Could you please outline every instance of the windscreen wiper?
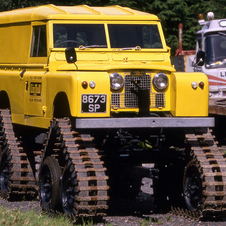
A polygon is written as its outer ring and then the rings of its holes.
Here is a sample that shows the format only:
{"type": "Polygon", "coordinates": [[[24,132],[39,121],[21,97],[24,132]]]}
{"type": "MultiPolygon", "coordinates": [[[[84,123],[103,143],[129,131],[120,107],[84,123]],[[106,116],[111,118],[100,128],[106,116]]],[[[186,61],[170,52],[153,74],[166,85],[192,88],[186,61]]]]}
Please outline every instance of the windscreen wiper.
{"type": "Polygon", "coordinates": [[[80,44],[79,49],[83,50],[87,48],[104,48],[108,46],[106,45],[89,45],[85,46],[81,45],[80,44]]]}
{"type": "Polygon", "coordinates": [[[133,47],[126,47],[118,49],[119,50],[134,50],[132,49],[137,50],[141,50],[141,47],[140,46],[137,46],[133,47]]]}
{"type": "Polygon", "coordinates": [[[216,32],[220,35],[226,36],[226,33],[222,32],[216,32]]]}

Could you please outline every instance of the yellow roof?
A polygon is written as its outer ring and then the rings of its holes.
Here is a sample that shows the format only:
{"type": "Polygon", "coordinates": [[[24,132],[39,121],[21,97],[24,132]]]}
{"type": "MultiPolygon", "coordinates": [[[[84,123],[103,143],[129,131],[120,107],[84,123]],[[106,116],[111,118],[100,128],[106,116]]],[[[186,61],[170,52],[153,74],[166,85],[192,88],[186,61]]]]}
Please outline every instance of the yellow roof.
{"type": "Polygon", "coordinates": [[[122,7],[117,5],[115,6],[97,7],[93,7],[85,5],[73,6],[56,6],[52,4],[48,4],[50,5],[45,5],[41,6],[33,7],[18,9],[10,11],[2,12],[0,14],[0,24],[22,22],[31,21],[63,19],[65,20],[69,19],[90,20],[159,20],[157,16],[155,15],[143,12],[126,7],[122,7]]]}

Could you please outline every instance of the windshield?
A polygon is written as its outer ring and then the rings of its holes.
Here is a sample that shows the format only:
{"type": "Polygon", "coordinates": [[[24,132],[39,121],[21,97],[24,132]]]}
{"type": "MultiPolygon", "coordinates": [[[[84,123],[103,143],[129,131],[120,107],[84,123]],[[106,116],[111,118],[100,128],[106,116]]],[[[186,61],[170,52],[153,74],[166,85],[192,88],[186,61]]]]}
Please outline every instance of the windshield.
{"type": "MultiPolygon", "coordinates": [[[[83,49],[90,48],[106,48],[107,44],[105,31],[104,24],[54,24],[53,27],[54,48],[66,48],[71,47],[83,49]]],[[[135,49],[138,50],[142,48],[163,48],[159,32],[157,25],[131,24],[109,24],[108,28],[111,48],[119,48],[125,50],[135,49]]]]}
{"type": "Polygon", "coordinates": [[[226,33],[220,32],[209,35],[209,36],[206,37],[205,42],[206,61],[206,67],[209,68],[217,68],[226,67],[226,33]]]}
{"type": "Polygon", "coordinates": [[[115,24],[110,24],[108,25],[110,40],[111,48],[123,48],[134,47],[138,46],[142,48],[163,48],[159,32],[157,25],[145,25],[115,24]]]}
{"type": "Polygon", "coordinates": [[[105,33],[104,26],[103,24],[54,24],[53,26],[54,42],[54,47],[61,48],[74,47],[74,48],[82,46],[89,46],[101,48],[105,47],[106,48],[107,46],[105,33]]]}

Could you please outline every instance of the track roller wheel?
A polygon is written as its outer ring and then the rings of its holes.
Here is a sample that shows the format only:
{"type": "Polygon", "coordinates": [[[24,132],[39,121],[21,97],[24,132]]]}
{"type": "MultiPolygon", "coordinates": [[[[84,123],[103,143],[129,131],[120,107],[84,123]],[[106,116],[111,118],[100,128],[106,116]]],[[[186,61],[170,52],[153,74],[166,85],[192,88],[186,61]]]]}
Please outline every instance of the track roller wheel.
{"type": "Polygon", "coordinates": [[[61,208],[61,197],[60,182],[61,170],[59,164],[55,158],[51,157],[47,157],[44,161],[41,167],[39,177],[39,182],[41,205],[44,211],[45,210],[51,210],[49,209],[56,210],[60,210],[61,208]]]}
{"type": "Polygon", "coordinates": [[[10,182],[11,174],[12,174],[11,169],[10,170],[12,164],[11,163],[11,156],[6,154],[8,153],[6,152],[1,152],[0,157],[1,157],[0,164],[0,185],[1,193],[4,198],[9,199],[10,193],[10,188],[11,180],[10,182]]]}
{"type": "Polygon", "coordinates": [[[62,195],[62,205],[64,213],[65,213],[72,218],[77,215],[77,209],[78,187],[77,174],[73,165],[67,164],[64,169],[62,177],[62,185],[61,189],[62,195]]]}
{"type": "Polygon", "coordinates": [[[202,195],[202,186],[200,177],[199,170],[196,165],[194,159],[187,164],[184,175],[183,184],[183,191],[185,202],[187,206],[192,212],[196,212],[200,209],[201,205],[202,195]]]}

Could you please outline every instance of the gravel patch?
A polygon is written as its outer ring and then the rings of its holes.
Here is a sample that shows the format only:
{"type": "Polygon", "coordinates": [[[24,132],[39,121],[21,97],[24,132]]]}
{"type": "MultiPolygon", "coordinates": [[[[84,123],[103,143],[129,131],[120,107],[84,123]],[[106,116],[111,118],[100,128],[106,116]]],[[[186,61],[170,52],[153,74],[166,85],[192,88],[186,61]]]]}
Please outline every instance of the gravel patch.
{"type": "Polygon", "coordinates": [[[113,207],[108,216],[104,218],[108,224],[116,226],[139,226],[156,225],[185,226],[183,225],[190,226],[194,226],[198,225],[203,226],[216,226],[214,225],[221,226],[226,225],[226,218],[216,222],[212,221],[204,222],[200,222],[182,217],[175,216],[169,213],[165,214],[158,214],[154,213],[154,199],[152,195],[153,190],[149,187],[152,183],[152,180],[148,178],[143,178],[143,184],[141,188],[142,192],[139,195],[135,200],[112,200],[110,203],[113,207]]]}

